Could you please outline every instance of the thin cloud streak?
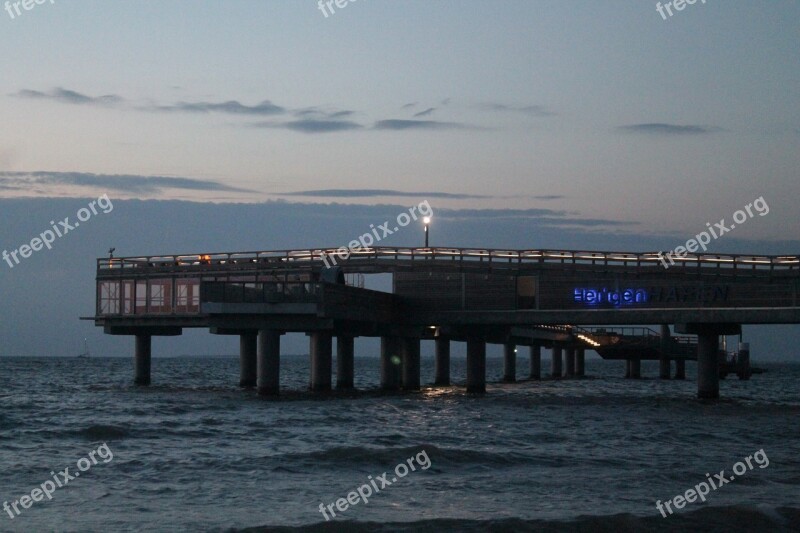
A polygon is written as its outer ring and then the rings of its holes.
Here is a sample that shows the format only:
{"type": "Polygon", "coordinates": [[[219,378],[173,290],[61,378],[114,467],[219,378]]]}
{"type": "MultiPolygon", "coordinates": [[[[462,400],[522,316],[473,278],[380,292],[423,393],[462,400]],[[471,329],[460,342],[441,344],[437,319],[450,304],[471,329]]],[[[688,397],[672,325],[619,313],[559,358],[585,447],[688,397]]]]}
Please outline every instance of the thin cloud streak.
{"type": "Polygon", "coordinates": [[[73,172],[50,172],[46,171],[24,172],[6,172],[0,172],[0,188],[19,188],[35,186],[53,186],[62,185],[80,187],[89,187],[112,191],[142,194],[153,194],[162,192],[166,189],[174,189],[195,191],[216,192],[222,191],[231,192],[256,192],[250,190],[229,186],[215,181],[178,177],[127,175],[115,175],[73,172]]]}
{"type": "Polygon", "coordinates": [[[315,190],[299,191],[279,194],[279,196],[310,197],[345,198],[390,197],[419,197],[445,199],[485,199],[492,198],[491,196],[438,192],[418,192],[402,191],[387,189],[324,189],[322,190],[315,190]]]}
{"type": "Polygon", "coordinates": [[[624,132],[635,133],[658,135],[695,135],[708,134],[720,131],[722,128],[696,125],[677,125],[665,123],[642,123],[617,127],[617,129],[624,132]]]}

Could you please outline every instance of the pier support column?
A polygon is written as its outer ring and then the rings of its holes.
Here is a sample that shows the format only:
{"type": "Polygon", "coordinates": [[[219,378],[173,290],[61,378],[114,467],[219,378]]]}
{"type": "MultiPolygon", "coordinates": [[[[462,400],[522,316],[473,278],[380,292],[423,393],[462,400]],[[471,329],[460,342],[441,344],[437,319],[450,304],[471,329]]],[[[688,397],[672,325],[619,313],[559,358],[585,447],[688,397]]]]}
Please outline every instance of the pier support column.
{"type": "Polygon", "coordinates": [[[405,390],[420,390],[420,338],[403,338],[402,347],[402,388],[405,390]]]}
{"type": "Polygon", "coordinates": [[[529,347],[530,357],[530,379],[537,380],[541,380],[541,346],[537,345],[532,345],[529,347]]]}
{"type": "Polygon", "coordinates": [[[261,329],[258,334],[257,349],[257,389],[259,395],[278,395],[280,387],[280,342],[281,332],[277,330],[267,329],[261,329]]]}
{"type": "Polygon", "coordinates": [[[678,380],[682,380],[686,379],[685,367],[685,363],[686,363],[685,359],[676,359],[675,364],[676,370],[674,379],[678,380]]]}
{"type": "Polygon", "coordinates": [[[466,384],[468,393],[485,393],[486,389],[486,343],[482,338],[477,337],[467,339],[467,382],[466,384]]]}
{"type": "Polygon", "coordinates": [[[251,388],[257,386],[257,350],[258,332],[248,332],[240,334],[240,387],[247,388],[251,388]]]}
{"type": "Polygon", "coordinates": [[[145,334],[137,334],[135,338],[135,362],[134,360],[135,374],[134,383],[137,385],[150,385],[151,381],[151,355],[152,339],[151,335],[145,334]]]}
{"type": "Polygon", "coordinates": [[[671,369],[671,364],[669,356],[671,340],[671,336],[670,329],[668,324],[661,324],[661,338],[659,364],[659,375],[660,379],[670,379],[671,369]]]}
{"type": "Polygon", "coordinates": [[[436,337],[435,342],[435,385],[440,386],[450,386],[450,339],[446,337],[436,337]]]}
{"type": "Polygon", "coordinates": [[[579,377],[585,377],[585,348],[578,348],[575,352],[575,375],[579,377]]]}
{"type": "Polygon", "coordinates": [[[641,359],[629,359],[630,371],[630,379],[641,379],[641,359]]]}
{"type": "Polygon", "coordinates": [[[516,344],[504,344],[504,373],[503,382],[516,382],[516,344]]]}
{"type": "Polygon", "coordinates": [[[381,338],[381,389],[386,390],[399,390],[401,381],[401,366],[402,358],[401,339],[397,337],[388,336],[381,338]]]}
{"type": "Polygon", "coordinates": [[[565,355],[565,377],[574,377],[575,373],[575,349],[571,347],[565,349],[564,353],[565,355]]]}
{"type": "Polygon", "coordinates": [[[354,389],[354,338],[350,336],[337,335],[337,371],[336,388],[340,390],[354,389]]]}
{"type": "Polygon", "coordinates": [[[719,365],[718,361],[719,341],[719,336],[716,332],[712,333],[705,331],[698,334],[697,374],[698,386],[698,397],[703,398],[712,399],[719,398],[719,365]]]}
{"type": "Polygon", "coordinates": [[[318,331],[311,334],[310,339],[311,375],[311,391],[327,391],[331,390],[332,380],[332,335],[330,331],[318,331]]]}
{"type": "Polygon", "coordinates": [[[552,350],[551,361],[551,378],[557,379],[562,377],[562,347],[558,346],[553,346],[552,350]]]}
{"type": "Polygon", "coordinates": [[[737,358],[737,371],[738,377],[742,380],[749,380],[751,375],[750,364],[750,352],[749,343],[739,343],[737,358]]]}
{"type": "Polygon", "coordinates": [[[623,376],[627,379],[631,379],[631,360],[626,358],[625,363],[625,376],[623,376]]]}

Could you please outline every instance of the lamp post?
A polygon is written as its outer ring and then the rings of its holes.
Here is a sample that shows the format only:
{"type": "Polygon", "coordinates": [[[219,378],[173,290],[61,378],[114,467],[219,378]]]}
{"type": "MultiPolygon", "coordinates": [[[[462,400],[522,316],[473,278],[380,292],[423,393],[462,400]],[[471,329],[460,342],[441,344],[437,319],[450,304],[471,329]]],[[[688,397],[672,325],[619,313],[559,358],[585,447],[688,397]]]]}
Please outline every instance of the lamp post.
{"type": "Polygon", "coordinates": [[[427,216],[423,219],[424,224],[425,244],[425,248],[429,248],[429,225],[431,221],[431,217],[427,216]]]}

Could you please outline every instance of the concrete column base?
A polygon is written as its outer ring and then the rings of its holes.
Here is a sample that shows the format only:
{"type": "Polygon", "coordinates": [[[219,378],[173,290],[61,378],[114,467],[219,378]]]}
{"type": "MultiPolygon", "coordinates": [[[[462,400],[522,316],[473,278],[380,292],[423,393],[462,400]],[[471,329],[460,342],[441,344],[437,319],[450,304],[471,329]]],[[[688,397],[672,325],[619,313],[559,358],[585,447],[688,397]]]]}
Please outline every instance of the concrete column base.
{"type": "Polygon", "coordinates": [[[630,367],[630,379],[641,379],[641,359],[629,359],[630,367]]]}

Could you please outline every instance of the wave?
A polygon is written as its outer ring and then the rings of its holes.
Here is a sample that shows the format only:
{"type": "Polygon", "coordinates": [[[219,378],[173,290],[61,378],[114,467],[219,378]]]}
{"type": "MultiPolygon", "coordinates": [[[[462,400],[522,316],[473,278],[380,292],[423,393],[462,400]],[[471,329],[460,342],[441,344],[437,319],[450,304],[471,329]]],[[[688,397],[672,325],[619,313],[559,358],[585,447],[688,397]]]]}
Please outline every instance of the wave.
{"type": "Polygon", "coordinates": [[[277,526],[265,526],[253,528],[227,530],[245,533],[258,533],[262,532],[281,533],[299,532],[398,533],[426,531],[435,532],[455,531],[469,533],[498,532],[522,532],[553,533],[590,531],[616,533],[705,531],[712,533],[767,531],[777,533],[797,531],[796,525],[800,523],[800,508],[780,507],[772,508],[739,505],[723,507],[707,507],[690,512],[663,517],[659,515],[643,517],[626,514],[606,516],[583,516],[570,520],[534,520],[516,519],[476,520],[442,519],[387,523],[350,521],[346,520],[317,523],[299,527],[277,526]]]}

